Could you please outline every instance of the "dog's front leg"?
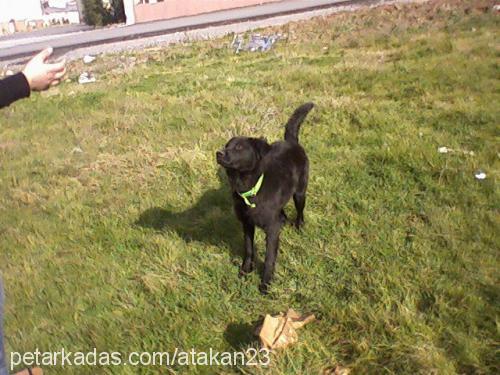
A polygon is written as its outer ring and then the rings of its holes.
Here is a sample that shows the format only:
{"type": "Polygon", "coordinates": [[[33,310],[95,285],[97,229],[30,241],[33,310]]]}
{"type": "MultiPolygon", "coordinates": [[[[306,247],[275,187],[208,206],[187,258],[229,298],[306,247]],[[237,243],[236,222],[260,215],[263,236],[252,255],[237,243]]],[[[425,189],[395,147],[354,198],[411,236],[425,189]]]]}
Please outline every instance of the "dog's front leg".
{"type": "Polygon", "coordinates": [[[262,294],[267,294],[269,286],[273,276],[274,272],[275,264],[277,256],[279,244],[280,227],[280,223],[281,222],[277,221],[270,226],[270,227],[266,229],[266,253],[264,271],[263,277],[259,289],[262,294]]]}
{"type": "Polygon", "coordinates": [[[240,277],[245,275],[248,273],[252,272],[255,266],[255,259],[254,238],[255,226],[248,222],[243,222],[244,240],[245,253],[244,256],[243,263],[240,269],[239,275],[240,277]]]}

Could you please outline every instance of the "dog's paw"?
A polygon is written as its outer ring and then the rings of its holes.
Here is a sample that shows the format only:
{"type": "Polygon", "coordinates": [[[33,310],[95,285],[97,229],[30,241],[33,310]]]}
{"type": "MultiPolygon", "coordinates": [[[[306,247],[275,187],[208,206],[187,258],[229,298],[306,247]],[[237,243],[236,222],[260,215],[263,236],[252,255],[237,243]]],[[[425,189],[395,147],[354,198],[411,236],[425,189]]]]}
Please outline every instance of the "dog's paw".
{"type": "Polygon", "coordinates": [[[244,278],[248,273],[249,272],[245,272],[242,268],[241,270],[241,267],[238,273],[238,277],[240,278],[244,278]]]}
{"type": "Polygon", "coordinates": [[[303,219],[296,219],[294,225],[297,230],[300,231],[304,225],[305,224],[303,219]]]}
{"type": "Polygon", "coordinates": [[[249,263],[251,264],[245,264],[240,267],[239,274],[238,274],[240,278],[245,276],[253,271],[254,269],[255,268],[253,263],[249,263]]]}
{"type": "Polygon", "coordinates": [[[261,283],[259,286],[259,290],[262,295],[267,295],[269,292],[269,284],[265,283],[261,283]]]}

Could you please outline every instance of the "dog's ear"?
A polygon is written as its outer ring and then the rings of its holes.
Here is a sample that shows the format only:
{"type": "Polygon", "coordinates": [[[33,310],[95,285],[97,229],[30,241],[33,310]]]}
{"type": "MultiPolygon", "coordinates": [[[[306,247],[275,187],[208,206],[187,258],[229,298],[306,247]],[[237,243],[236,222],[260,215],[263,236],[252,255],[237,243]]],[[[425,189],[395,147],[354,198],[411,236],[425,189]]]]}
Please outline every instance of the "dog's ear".
{"type": "Polygon", "coordinates": [[[270,146],[265,138],[251,138],[251,142],[254,149],[259,159],[259,160],[263,158],[268,151],[270,150],[271,146],[270,146]]]}

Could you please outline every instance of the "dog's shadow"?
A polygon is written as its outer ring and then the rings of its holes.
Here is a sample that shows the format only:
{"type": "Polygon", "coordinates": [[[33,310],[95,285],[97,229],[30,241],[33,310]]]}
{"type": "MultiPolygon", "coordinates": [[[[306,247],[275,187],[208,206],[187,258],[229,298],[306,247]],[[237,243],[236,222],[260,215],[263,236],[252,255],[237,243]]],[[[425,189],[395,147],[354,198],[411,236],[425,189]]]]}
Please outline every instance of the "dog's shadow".
{"type": "Polygon", "coordinates": [[[217,246],[226,245],[234,256],[242,256],[243,236],[241,227],[234,214],[232,206],[231,192],[221,170],[218,175],[221,184],[220,188],[206,191],[197,202],[194,206],[179,212],[169,208],[168,201],[164,207],[157,207],[149,208],[141,214],[135,223],[141,227],[154,229],[158,231],[166,231],[173,230],[182,238],[187,242],[197,241],[217,246]]]}

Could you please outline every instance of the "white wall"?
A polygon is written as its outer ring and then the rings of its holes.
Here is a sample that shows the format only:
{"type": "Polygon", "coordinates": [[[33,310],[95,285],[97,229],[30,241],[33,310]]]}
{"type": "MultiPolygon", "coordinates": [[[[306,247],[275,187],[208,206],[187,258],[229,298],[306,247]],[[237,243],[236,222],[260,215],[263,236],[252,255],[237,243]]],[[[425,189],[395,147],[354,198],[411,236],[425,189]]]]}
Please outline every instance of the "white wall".
{"type": "Polygon", "coordinates": [[[48,0],[48,3],[50,7],[63,8],[67,7],[66,6],[66,0],[48,0]]]}
{"type": "Polygon", "coordinates": [[[52,13],[49,15],[43,15],[42,19],[49,25],[51,20],[61,21],[65,19],[69,20],[70,23],[75,24],[80,22],[79,12],[58,12],[56,13],[52,13]]]}
{"type": "Polygon", "coordinates": [[[0,22],[7,22],[12,19],[17,20],[25,20],[42,19],[42,14],[41,5],[39,0],[0,0],[0,22]]]}
{"type": "Polygon", "coordinates": [[[134,3],[134,0],[124,0],[124,9],[126,17],[126,25],[130,25],[135,23],[134,3]]]}

